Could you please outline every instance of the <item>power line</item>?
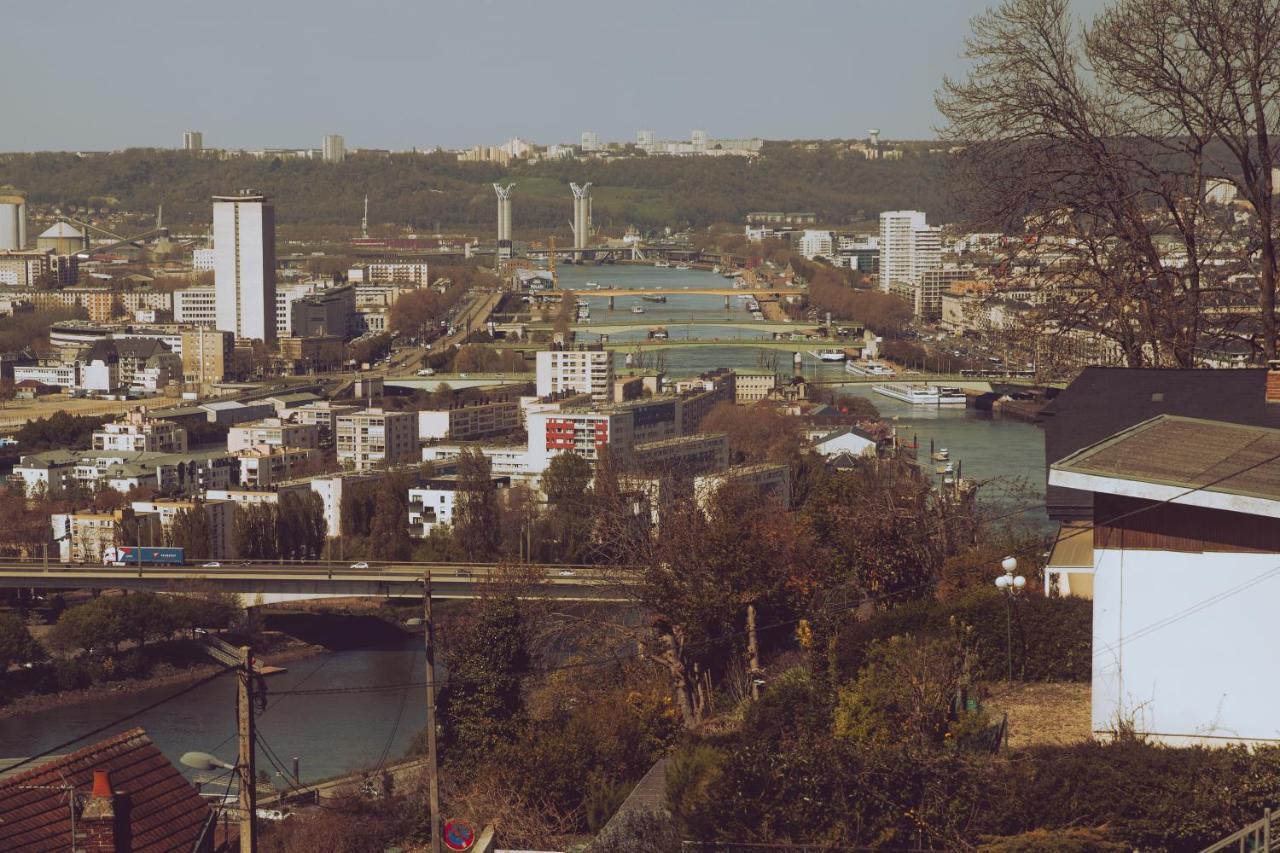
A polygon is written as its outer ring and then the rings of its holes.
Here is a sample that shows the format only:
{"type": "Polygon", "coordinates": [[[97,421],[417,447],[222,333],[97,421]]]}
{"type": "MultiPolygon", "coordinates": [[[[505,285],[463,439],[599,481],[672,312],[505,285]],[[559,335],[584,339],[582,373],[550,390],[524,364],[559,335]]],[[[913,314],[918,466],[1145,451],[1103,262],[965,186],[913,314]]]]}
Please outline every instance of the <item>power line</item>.
{"type": "Polygon", "coordinates": [[[44,751],[21,760],[9,766],[6,770],[11,771],[44,757],[59,752],[67,747],[112,728],[135,717],[148,712],[184,695],[218,678],[237,667],[233,665],[224,668],[206,677],[201,679],[166,697],[115,719],[92,730],[59,744],[44,751]]]}

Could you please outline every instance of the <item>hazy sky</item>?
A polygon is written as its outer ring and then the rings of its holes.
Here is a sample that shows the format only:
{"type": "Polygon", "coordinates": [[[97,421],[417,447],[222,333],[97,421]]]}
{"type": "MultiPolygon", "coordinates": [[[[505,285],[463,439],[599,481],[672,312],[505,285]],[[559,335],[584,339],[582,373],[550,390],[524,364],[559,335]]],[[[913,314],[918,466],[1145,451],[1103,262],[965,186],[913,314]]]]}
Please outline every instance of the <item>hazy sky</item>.
{"type": "Polygon", "coordinates": [[[686,138],[693,127],[718,137],[757,136],[768,138],[861,137],[874,125],[887,138],[928,138],[940,121],[931,99],[944,73],[962,71],[961,53],[969,19],[988,5],[980,0],[651,0],[453,0],[241,0],[4,3],[5,71],[0,76],[0,103],[8,120],[0,123],[0,151],[179,146],[183,130],[201,130],[209,147],[318,147],[323,133],[342,133],[349,147],[453,147],[502,142],[515,134],[539,143],[576,141],[583,130],[595,130],[602,140],[634,140],[636,129],[651,129],[661,138],[686,138]]]}

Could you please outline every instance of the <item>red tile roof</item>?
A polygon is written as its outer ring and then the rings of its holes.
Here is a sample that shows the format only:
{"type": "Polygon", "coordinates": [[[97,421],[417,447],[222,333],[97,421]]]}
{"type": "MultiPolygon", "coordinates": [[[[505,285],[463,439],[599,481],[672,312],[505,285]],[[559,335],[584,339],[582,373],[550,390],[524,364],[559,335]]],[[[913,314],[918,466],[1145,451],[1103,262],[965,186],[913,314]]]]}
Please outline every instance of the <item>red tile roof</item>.
{"type": "MultiPolygon", "coordinates": [[[[189,781],[161,754],[141,728],[134,728],[81,750],[37,766],[32,770],[0,779],[0,851],[65,851],[70,849],[71,825],[65,785],[70,784],[85,799],[92,790],[94,770],[108,770],[112,789],[129,795],[130,834],[134,853],[192,852],[210,817],[210,810],[189,781]]],[[[203,848],[211,849],[212,831],[203,848]]]]}

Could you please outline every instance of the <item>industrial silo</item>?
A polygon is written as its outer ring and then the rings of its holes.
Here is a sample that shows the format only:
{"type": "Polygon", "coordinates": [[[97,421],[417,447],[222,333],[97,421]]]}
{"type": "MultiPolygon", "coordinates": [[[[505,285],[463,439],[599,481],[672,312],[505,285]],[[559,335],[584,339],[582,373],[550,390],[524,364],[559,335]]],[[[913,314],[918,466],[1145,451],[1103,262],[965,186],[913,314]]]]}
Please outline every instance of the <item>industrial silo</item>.
{"type": "Polygon", "coordinates": [[[0,251],[25,249],[26,244],[26,199],[23,193],[9,186],[0,187],[0,251]]]}

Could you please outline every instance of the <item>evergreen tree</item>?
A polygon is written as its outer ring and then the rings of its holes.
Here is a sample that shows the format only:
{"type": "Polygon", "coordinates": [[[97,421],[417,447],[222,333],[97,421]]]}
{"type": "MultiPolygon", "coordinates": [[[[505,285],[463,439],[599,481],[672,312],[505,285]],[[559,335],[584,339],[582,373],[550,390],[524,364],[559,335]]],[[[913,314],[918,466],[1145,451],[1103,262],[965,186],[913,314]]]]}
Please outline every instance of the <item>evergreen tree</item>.
{"type": "Polygon", "coordinates": [[[496,557],[500,543],[500,532],[498,524],[498,499],[489,459],[475,449],[462,452],[458,462],[458,478],[454,514],[454,533],[460,548],[468,560],[489,561],[496,557]]]}
{"type": "Polygon", "coordinates": [[[442,716],[447,746],[469,761],[486,754],[499,743],[511,740],[517,732],[522,709],[521,678],[529,664],[519,605],[514,597],[502,596],[481,601],[475,619],[467,625],[456,651],[449,656],[449,685],[443,700],[442,716]]]}

